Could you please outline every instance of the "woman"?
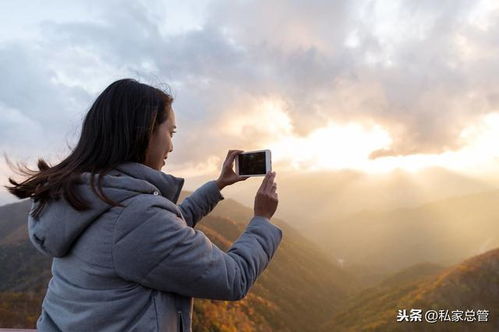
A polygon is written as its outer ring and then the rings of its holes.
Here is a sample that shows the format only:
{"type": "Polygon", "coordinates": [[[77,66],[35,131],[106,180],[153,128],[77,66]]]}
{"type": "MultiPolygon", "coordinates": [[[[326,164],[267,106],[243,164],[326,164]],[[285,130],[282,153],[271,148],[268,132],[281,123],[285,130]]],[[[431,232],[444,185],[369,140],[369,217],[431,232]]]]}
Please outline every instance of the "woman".
{"type": "Polygon", "coordinates": [[[241,150],[229,150],[218,180],[208,181],[180,204],[176,205],[184,180],[161,172],[168,154],[173,151],[172,136],[176,127],[171,95],[131,79],[123,79],[113,83],[98,96],[85,118],[78,144],[67,158],[52,167],[39,158],[37,172],[24,167],[21,173],[30,177],[19,183],[11,179],[8,191],[20,198],[32,197],[33,202],[28,221],[29,238],[39,251],[53,257],[52,274],[37,325],[39,331],[191,331],[193,297],[223,300],[237,300],[242,299],[273,256],[282,238],[282,231],[270,222],[278,203],[274,172],[266,175],[255,197],[254,214],[245,231],[227,252],[220,250],[201,232],[194,229],[197,222],[211,211],[223,197],[219,191],[226,186],[248,178],[236,175],[232,169],[234,158],[241,150]]]}

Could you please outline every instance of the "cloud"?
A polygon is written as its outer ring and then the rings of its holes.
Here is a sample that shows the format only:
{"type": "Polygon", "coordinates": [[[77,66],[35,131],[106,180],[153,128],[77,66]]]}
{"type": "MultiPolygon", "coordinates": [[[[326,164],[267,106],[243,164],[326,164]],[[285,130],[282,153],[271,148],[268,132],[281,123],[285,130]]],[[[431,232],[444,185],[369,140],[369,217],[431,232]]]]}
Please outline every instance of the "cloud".
{"type": "MultiPolygon", "coordinates": [[[[436,153],[460,148],[459,133],[468,125],[484,114],[497,110],[497,100],[489,96],[497,96],[497,78],[488,73],[499,69],[495,60],[498,54],[495,38],[497,26],[491,24],[485,32],[470,21],[468,15],[480,5],[476,2],[419,2],[401,1],[393,8],[384,7],[378,2],[365,3],[312,1],[303,6],[294,2],[276,2],[268,3],[246,2],[234,4],[230,9],[220,8],[215,16],[224,29],[231,31],[234,39],[241,41],[255,68],[267,68],[266,75],[260,75],[259,80],[264,82],[266,89],[287,99],[290,106],[289,112],[298,135],[306,135],[329,118],[340,122],[371,120],[381,124],[391,133],[393,144],[390,148],[373,152],[372,158],[390,155],[405,155],[421,153],[436,153]],[[469,48],[488,49],[486,55],[479,58],[466,56],[471,50],[463,50],[463,42],[469,48]]],[[[491,11],[488,20],[493,22],[498,12],[491,11]]]]}
{"type": "MultiPolygon", "coordinates": [[[[452,2],[420,2],[400,1],[390,8],[375,2],[335,2],[315,1],[303,2],[252,2],[222,3],[213,10],[208,26],[213,22],[244,51],[239,69],[255,68],[243,81],[237,76],[233,83],[254,95],[272,94],[285,99],[296,135],[305,136],[325,123],[328,119],[342,123],[357,121],[377,122],[391,134],[393,144],[389,147],[372,153],[371,158],[427,153],[432,154],[462,148],[459,135],[466,126],[478,120],[483,115],[497,110],[497,77],[490,74],[499,68],[496,63],[498,49],[494,40],[498,27],[492,23],[484,32],[469,16],[483,4],[468,1],[452,2]],[[476,58],[468,54],[477,48],[476,58]],[[480,50],[488,50],[485,56],[480,50]]],[[[498,11],[491,10],[482,19],[493,23],[498,11]]],[[[223,79],[231,80],[231,76],[226,74],[230,67],[222,66],[223,79]]]]}
{"type": "Polygon", "coordinates": [[[185,23],[182,29],[174,29],[176,6],[170,2],[93,3],[90,10],[81,5],[68,12],[83,11],[80,20],[45,19],[36,25],[39,33],[32,40],[2,41],[0,45],[0,67],[3,77],[0,93],[1,127],[1,148],[8,151],[23,150],[37,154],[65,147],[65,140],[73,140],[83,115],[99,92],[116,79],[131,76],[152,84],[163,82],[171,84],[176,98],[174,105],[179,129],[170,163],[173,169],[196,169],[197,165],[214,164],[231,148],[248,149],[262,147],[282,131],[302,139],[331,121],[338,124],[356,122],[380,125],[390,134],[392,145],[371,153],[372,158],[427,153],[436,153],[461,148],[460,132],[483,115],[497,110],[499,97],[497,9],[485,7],[487,2],[463,1],[400,1],[391,3],[370,1],[317,1],[292,1],[214,1],[202,3],[206,11],[192,19],[185,10],[179,12],[185,23]],[[264,113],[268,103],[277,100],[289,121],[285,126],[269,127],[264,113]],[[231,123],[243,129],[242,134],[225,126],[231,123]],[[15,139],[19,132],[23,132],[22,139],[15,139]]]}

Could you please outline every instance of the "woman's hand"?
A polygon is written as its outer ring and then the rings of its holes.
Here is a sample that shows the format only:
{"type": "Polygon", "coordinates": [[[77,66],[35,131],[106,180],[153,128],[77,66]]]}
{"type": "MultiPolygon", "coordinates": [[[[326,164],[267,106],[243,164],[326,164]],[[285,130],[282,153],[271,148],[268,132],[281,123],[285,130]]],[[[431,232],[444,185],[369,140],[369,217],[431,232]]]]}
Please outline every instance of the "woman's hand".
{"type": "Polygon", "coordinates": [[[223,164],[221,173],[219,177],[216,181],[217,185],[221,191],[225,186],[230,185],[236,182],[246,180],[250,176],[240,176],[235,173],[233,169],[234,160],[236,156],[244,150],[229,150],[225,160],[223,164]]]}
{"type": "Polygon", "coordinates": [[[268,172],[265,176],[260,187],[257,192],[254,203],[254,216],[261,216],[266,218],[271,219],[277,209],[278,203],[277,184],[276,186],[275,180],[276,172],[268,172]]]}

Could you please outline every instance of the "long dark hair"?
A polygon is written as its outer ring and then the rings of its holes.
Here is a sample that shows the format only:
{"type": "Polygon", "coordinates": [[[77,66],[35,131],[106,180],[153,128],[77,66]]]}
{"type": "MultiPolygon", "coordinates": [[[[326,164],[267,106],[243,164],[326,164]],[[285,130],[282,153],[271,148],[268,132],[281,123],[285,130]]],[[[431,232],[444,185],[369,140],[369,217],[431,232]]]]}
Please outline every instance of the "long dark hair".
{"type": "Polygon", "coordinates": [[[30,214],[37,219],[49,199],[58,199],[62,196],[78,211],[90,209],[89,203],[82,199],[74,189],[75,185],[81,183],[80,175],[84,172],[91,172],[91,187],[93,192],[105,202],[113,206],[123,206],[104,195],[102,188],[102,177],[121,163],[130,161],[144,163],[150,137],[158,125],[166,121],[169,115],[173,98],[169,93],[157,88],[141,83],[133,79],[121,79],[109,85],[97,98],[86,115],[83,123],[80,137],[78,143],[69,156],[54,166],[49,166],[45,160],[39,158],[37,165],[39,170],[31,170],[25,165],[17,165],[17,171],[7,159],[8,164],[17,173],[29,177],[23,181],[19,183],[9,177],[9,182],[14,186],[5,186],[9,192],[21,199],[29,197],[33,198],[35,202],[40,201],[40,205],[30,214]],[[98,174],[97,187],[94,183],[94,176],[98,174]]]}

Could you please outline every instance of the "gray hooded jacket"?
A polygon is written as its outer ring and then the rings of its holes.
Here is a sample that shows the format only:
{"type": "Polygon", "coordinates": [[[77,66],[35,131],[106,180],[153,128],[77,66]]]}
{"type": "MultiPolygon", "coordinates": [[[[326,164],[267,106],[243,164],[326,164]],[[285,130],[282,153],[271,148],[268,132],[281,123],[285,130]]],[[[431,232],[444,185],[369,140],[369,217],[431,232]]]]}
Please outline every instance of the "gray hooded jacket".
{"type": "MultiPolygon", "coordinates": [[[[63,198],[49,202],[38,219],[28,218],[29,238],[39,251],[52,257],[52,275],[37,323],[38,331],[191,331],[193,297],[223,300],[237,300],[243,298],[262,271],[266,268],[282,239],[282,230],[263,217],[253,217],[244,232],[227,252],[222,251],[207,238],[204,233],[194,228],[197,222],[212,210],[223,197],[214,181],[207,182],[188,197],[180,205],[176,205],[184,180],[161,172],[139,163],[128,162],[122,164],[103,178],[103,190],[107,196],[126,207],[112,207],[98,198],[90,187],[90,173],[82,173],[83,184],[77,186],[78,192],[92,205],[91,209],[79,212],[73,209],[63,198]]],[[[32,203],[32,210],[39,204],[32,203]]]]}

